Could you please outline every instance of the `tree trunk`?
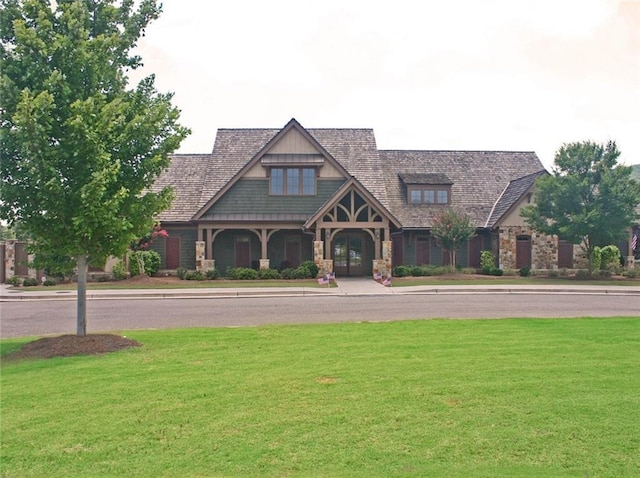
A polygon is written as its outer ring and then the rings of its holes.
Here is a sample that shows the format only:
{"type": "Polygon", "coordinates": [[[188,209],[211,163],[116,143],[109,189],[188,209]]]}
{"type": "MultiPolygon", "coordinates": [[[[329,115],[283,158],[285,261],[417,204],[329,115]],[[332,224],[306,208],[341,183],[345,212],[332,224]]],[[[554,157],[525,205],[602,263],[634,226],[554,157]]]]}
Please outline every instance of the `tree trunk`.
{"type": "Polygon", "coordinates": [[[77,259],[78,278],[77,279],[77,336],[86,336],[86,299],[87,277],[87,272],[88,268],[87,263],[87,255],[79,255],[77,259]]]}

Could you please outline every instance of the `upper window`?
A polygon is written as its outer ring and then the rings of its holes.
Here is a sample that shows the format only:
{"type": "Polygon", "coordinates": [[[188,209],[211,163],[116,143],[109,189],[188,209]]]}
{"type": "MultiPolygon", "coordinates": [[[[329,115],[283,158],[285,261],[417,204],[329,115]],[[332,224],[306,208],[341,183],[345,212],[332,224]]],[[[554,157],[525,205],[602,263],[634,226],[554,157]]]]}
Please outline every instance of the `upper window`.
{"type": "Polygon", "coordinates": [[[423,186],[411,186],[409,189],[409,200],[411,204],[450,204],[449,189],[445,186],[431,186],[427,187],[423,186]]]}
{"type": "Polygon", "coordinates": [[[270,195],[316,195],[316,172],[315,168],[270,168],[270,195]]]}

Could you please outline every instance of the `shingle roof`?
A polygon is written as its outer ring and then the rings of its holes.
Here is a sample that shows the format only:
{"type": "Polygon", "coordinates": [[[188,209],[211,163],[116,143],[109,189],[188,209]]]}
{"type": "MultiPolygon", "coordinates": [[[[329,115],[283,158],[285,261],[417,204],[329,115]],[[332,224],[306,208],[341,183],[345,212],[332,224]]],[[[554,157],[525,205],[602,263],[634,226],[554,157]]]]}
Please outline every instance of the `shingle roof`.
{"type": "MultiPolygon", "coordinates": [[[[416,205],[408,204],[406,198],[406,183],[417,184],[435,180],[437,184],[451,184],[451,205],[465,210],[476,227],[484,227],[512,205],[511,199],[526,182],[515,181],[545,169],[534,152],[472,151],[427,151],[377,150],[373,129],[306,129],[305,131],[351,175],[363,186],[406,228],[430,227],[432,215],[442,206],[416,205]]],[[[155,183],[154,190],[169,185],[174,187],[176,196],[171,209],[162,213],[158,219],[165,221],[189,221],[214,196],[239,175],[241,171],[282,129],[220,129],[217,133],[212,154],[191,155],[173,154],[170,167],[155,183]]]]}
{"type": "Polygon", "coordinates": [[[437,173],[399,173],[398,175],[403,182],[408,185],[449,185],[453,183],[445,174],[437,173]]]}
{"type": "Polygon", "coordinates": [[[512,181],[506,187],[497,201],[491,214],[487,220],[486,227],[494,227],[496,224],[511,207],[533,186],[538,177],[546,173],[546,171],[539,171],[534,173],[512,181]]]}
{"type": "Polygon", "coordinates": [[[398,171],[407,174],[442,174],[451,180],[451,206],[465,211],[470,216],[473,226],[484,227],[496,202],[509,182],[544,169],[535,152],[478,151],[419,151],[381,150],[379,154],[385,174],[385,183],[391,212],[396,216],[405,228],[422,228],[431,226],[431,219],[442,206],[434,205],[415,205],[407,203],[406,188],[398,175],[398,171]]]}

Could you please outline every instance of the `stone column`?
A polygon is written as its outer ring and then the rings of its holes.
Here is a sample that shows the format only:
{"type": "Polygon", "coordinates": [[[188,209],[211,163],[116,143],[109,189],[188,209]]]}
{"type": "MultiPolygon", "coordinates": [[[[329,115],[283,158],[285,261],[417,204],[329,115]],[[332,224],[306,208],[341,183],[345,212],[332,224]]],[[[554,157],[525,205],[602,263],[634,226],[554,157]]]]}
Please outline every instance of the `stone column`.
{"type": "Polygon", "coordinates": [[[195,258],[196,270],[204,272],[205,250],[205,241],[196,241],[195,246],[195,253],[196,257],[195,258]]]}
{"type": "Polygon", "coordinates": [[[324,258],[324,242],[319,240],[317,240],[313,242],[314,259],[314,263],[320,268],[322,268],[322,262],[324,258]]]}
{"type": "Polygon", "coordinates": [[[634,269],[635,267],[635,258],[632,254],[631,256],[627,256],[626,262],[627,266],[627,269],[634,269]]]}
{"type": "Polygon", "coordinates": [[[260,269],[269,269],[270,267],[270,259],[266,258],[268,259],[260,259],[260,269]]]}

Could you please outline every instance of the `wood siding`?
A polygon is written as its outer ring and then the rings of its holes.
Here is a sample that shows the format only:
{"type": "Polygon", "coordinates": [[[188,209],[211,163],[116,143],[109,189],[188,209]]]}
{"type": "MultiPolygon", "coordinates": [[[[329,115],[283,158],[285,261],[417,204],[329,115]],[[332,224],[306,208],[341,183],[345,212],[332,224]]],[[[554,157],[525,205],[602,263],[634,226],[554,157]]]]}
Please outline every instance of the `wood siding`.
{"type": "Polygon", "coordinates": [[[332,196],[344,182],[344,180],[317,180],[317,195],[309,196],[289,196],[285,195],[269,196],[269,180],[239,180],[203,217],[204,221],[212,214],[240,214],[245,213],[268,214],[306,214],[310,216],[332,196]]]}

